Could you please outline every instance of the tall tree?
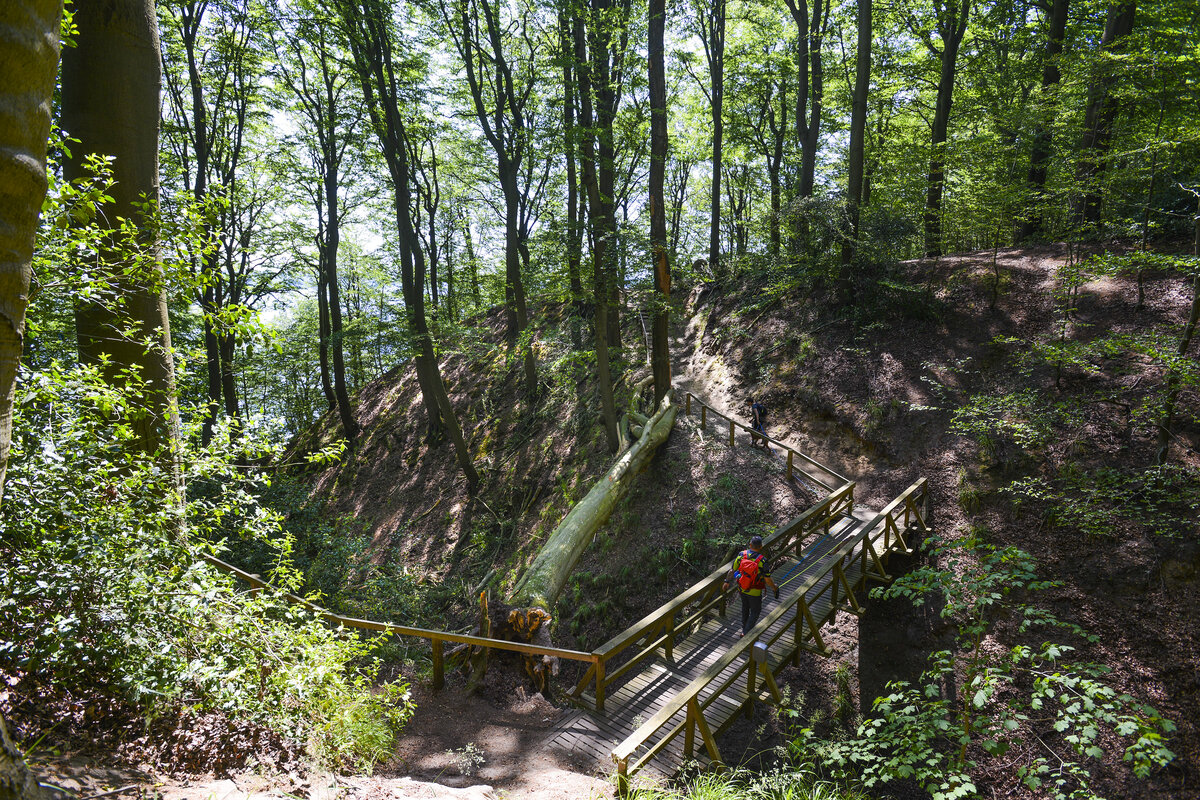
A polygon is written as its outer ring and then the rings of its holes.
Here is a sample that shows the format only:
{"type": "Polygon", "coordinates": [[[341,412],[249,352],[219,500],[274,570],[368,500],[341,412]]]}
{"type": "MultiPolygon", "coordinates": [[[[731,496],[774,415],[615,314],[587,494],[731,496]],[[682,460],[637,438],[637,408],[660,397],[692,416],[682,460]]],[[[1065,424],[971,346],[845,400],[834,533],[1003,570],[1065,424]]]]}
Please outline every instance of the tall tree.
{"type": "MultiPolygon", "coordinates": [[[[39,215],[47,187],[46,160],[52,101],[58,62],[62,0],[17,0],[0,6],[0,103],[0,501],[3,497],[7,462],[10,449],[16,379],[23,350],[32,258],[39,215]]],[[[42,795],[36,779],[24,763],[21,752],[9,738],[4,718],[0,715],[0,793],[22,800],[32,800],[42,795]]]]}
{"type": "Polygon", "coordinates": [[[695,5],[696,27],[704,49],[709,79],[705,92],[709,101],[712,135],[712,156],[709,239],[709,266],[714,275],[720,275],[723,268],[720,262],[721,184],[723,168],[724,120],[723,114],[725,74],[724,70],[727,6],[727,0],[702,0],[695,5]]]}
{"type": "Polygon", "coordinates": [[[797,127],[797,137],[801,144],[801,164],[799,186],[799,195],[804,198],[812,197],[815,180],[816,151],[819,140],[824,88],[824,73],[822,55],[825,30],[828,22],[829,3],[825,0],[813,0],[810,15],[807,0],[785,0],[798,30],[797,45],[797,66],[798,70],[795,123],[797,127]]]}
{"type": "Polygon", "coordinates": [[[31,276],[31,265],[38,220],[47,187],[46,158],[51,116],[51,105],[58,63],[62,0],[16,0],[0,7],[0,76],[0,500],[3,496],[7,461],[11,443],[12,418],[16,381],[24,344],[26,310],[31,276]]]}
{"type": "Polygon", "coordinates": [[[136,423],[142,446],[149,453],[162,453],[178,479],[179,420],[164,279],[154,237],[157,226],[145,214],[156,212],[159,196],[158,145],[161,78],[158,30],[153,0],[109,0],[104,3],[80,4],[75,13],[76,46],[64,52],[61,90],[62,126],[68,135],[78,140],[63,168],[68,180],[86,176],[86,159],[92,154],[111,157],[114,182],[104,214],[109,221],[127,220],[141,232],[140,248],[147,257],[131,259],[129,243],[121,242],[115,231],[110,250],[102,255],[102,273],[115,289],[112,298],[77,302],[75,315],[80,359],[85,363],[103,365],[108,380],[119,381],[128,371],[137,371],[146,386],[146,415],[136,423]]]}
{"type": "Polygon", "coordinates": [[[921,19],[911,13],[908,17],[910,33],[918,37],[927,50],[937,61],[939,69],[934,112],[931,121],[931,144],[924,217],[925,257],[939,257],[942,252],[942,204],[945,180],[945,151],[960,47],[967,29],[972,0],[933,0],[933,20],[921,19]],[[935,42],[928,29],[930,21],[939,41],[935,42]]]}
{"type": "Polygon", "coordinates": [[[609,450],[615,454],[620,447],[611,374],[608,328],[610,324],[608,278],[614,272],[616,241],[612,125],[616,107],[616,95],[610,82],[609,67],[613,32],[604,19],[604,12],[610,7],[609,0],[593,0],[587,25],[581,14],[573,22],[573,35],[580,105],[579,118],[583,134],[580,138],[580,164],[588,201],[589,235],[593,265],[594,325],[598,391],[600,396],[602,420],[609,450]],[[593,83],[599,87],[593,100],[593,83]]]}
{"type": "Polygon", "coordinates": [[[844,287],[852,286],[848,270],[855,257],[859,233],[860,208],[864,186],[864,151],[867,105],[871,74],[872,18],[872,0],[858,0],[856,61],[855,78],[852,102],[848,165],[847,204],[850,227],[850,235],[844,243],[841,256],[844,287]]]}
{"type": "Polygon", "coordinates": [[[650,0],[648,7],[650,132],[649,197],[651,254],[656,296],[653,318],[653,332],[651,361],[655,390],[655,409],[671,389],[671,371],[668,336],[671,277],[667,251],[666,211],[664,190],[668,140],[664,39],[666,0],[650,0]]]}
{"type": "Polygon", "coordinates": [[[219,408],[235,423],[240,415],[232,358],[237,344],[236,328],[225,323],[231,311],[249,302],[253,260],[244,257],[243,240],[263,218],[253,210],[254,193],[244,190],[253,121],[262,114],[264,16],[251,0],[179,0],[162,4],[168,35],[162,58],[169,105],[168,137],[184,189],[205,209],[210,246],[193,256],[199,287],[196,299],[202,311],[208,395],[202,439],[209,442],[219,408]]]}
{"type": "Polygon", "coordinates": [[[372,128],[387,166],[392,185],[400,260],[402,289],[409,328],[416,345],[415,363],[417,376],[428,419],[431,439],[436,439],[444,430],[454,446],[457,460],[472,494],[478,486],[478,474],[471,460],[464,437],[444,384],[424,310],[425,265],[412,225],[411,170],[407,127],[401,113],[407,99],[402,92],[402,80],[407,78],[405,61],[395,48],[395,27],[390,4],[384,0],[338,0],[337,8],[353,59],[356,74],[370,118],[372,128]]]}
{"type": "Polygon", "coordinates": [[[537,396],[536,358],[530,342],[522,341],[528,326],[528,312],[521,270],[524,233],[521,216],[522,205],[532,188],[528,180],[522,181],[522,163],[529,159],[531,144],[527,108],[537,83],[536,44],[528,32],[534,10],[524,2],[509,5],[491,0],[457,0],[453,6],[442,5],[442,11],[464,64],[475,116],[485,137],[495,153],[498,177],[505,204],[505,300],[509,343],[522,347],[527,392],[531,396],[537,396]],[[507,7],[515,17],[510,26],[501,17],[507,7]],[[513,27],[522,32],[518,37],[508,34],[513,27]]]}
{"type": "Polygon", "coordinates": [[[357,101],[349,97],[353,83],[341,66],[345,55],[337,50],[332,34],[333,16],[318,4],[305,0],[295,5],[296,17],[282,20],[277,27],[276,68],[305,129],[301,139],[317,178],[308,190],[317,218],[319,349],[323,385],[329,398],[330,390],[350,448],[354,448],[359,430],[350,401],[345,368],[343,319],[338,264],[342,221],[349,208],[342,185],[347,173],[348,149],[358,142],[354,133],[362,120],[357,101]],[[332,376],[329,369],[327,352],[332,349],[332,376]]]}
{"type": "Polygon", "coordinates": [[[1072,209],[1075,225],[1095,228],[1100,223],[1103,195],[1101,183],[1107,164],[1107,156],[1120,103],[1113,90],[1119,77],[1114,57],[1134,28],[1136,2],[1114,3],[1109,7],[1104,31],[1097,55],[1095,75],[1089,87],[1080,148],[1081,152],[1076,168],[1077,193],[1072,199],[1072,209]]]}
{"type": "Polygon", "coordinates": [[[1049,8],[1041,7],[1048,13],[1044,23],[1046,27],[1046,45],[1042,75],[1040,104],[1032,137],[1033,141],[1027,179],[1030,196],[1028,204],[1030,210],[1020,222],[1017,235],[1018,241],[1026,241],[1042,232],[1046,201],[1045,190],[1052,147],[1053,118],[1057,103],[1054,92],[1061,79],[1060,59],[1062,55],[1070,0],[1049,0],[1049,8]]]}
{"type": "MultiPolygon", "coordinates": [[[[582,242],[581,213],[579,199],[579,181],[577,163],[576,97],[577,93],[575,74],[574,51],[569,10],[564,0],[558,12],[560,57],[562,64],[563,88],[563,149],[565,157],[565,170],[567,217],[565,231],[565,246],[567,258],[568,279],[574,317],[582,317],[583,289],[581,276],[582,242]]],[[[578,325],[573,322],[573,326],[577,331],[578,325]]]]}

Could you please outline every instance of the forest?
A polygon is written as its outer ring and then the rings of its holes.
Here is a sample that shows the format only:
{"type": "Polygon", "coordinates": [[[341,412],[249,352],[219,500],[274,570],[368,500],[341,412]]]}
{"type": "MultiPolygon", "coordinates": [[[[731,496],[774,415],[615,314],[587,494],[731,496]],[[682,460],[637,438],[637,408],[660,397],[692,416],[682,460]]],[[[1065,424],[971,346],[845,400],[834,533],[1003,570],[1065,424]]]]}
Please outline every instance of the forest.
{"type": "MultiPolygon", "coordinates": [[[[928,518],[885,582],[832,613],[834,634],[776,671],[782,695],[702,739],[724,756],[631,789],[640,798],[1189,798],[1200,778],[1200,359],[1200,3],[1196,0],[782,0],[2,0],[0,29],[0,798],[186,797],[201,775],[290,797],[409,797],[398,781],[420,779],[447,798],[478,783],[533,800],[629,794],[611,762],[542,764],[542,741],[573,709],[570,686],[594,680],[593,710],[603,707],[603,644],[727,563],[753,534],[771,538],[838,491],[803,472],[804,458],[853,487],[855,508],[879,510],[915,481],[928,480],[928,518]],[[771,447],[748,448],[749,401],[765,402],[771,447]],[[471,635],[521,641],[525,656],[469,644],[471,635]],[[484,723],[533,737],[502,753],[484,723]],[[368,632],[344,620],[386,622],[368,632]]],[[[686,634],[668,629],[663,660],[686,634]]]]}

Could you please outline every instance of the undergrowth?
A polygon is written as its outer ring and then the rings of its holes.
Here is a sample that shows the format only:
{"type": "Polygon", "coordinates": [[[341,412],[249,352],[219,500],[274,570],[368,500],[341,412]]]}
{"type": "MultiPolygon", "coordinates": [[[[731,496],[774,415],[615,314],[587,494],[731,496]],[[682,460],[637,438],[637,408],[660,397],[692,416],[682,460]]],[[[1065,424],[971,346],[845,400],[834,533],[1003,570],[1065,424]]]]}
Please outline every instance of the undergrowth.
{"type": "Polygon", "coordinates": [[[250,539],[271,550],[280,590],[296,588],[300,577],[290,567],[290,541],[281,533],[279,518],[256,500],[265,479],[241,465],[262,452],[261,443],[242,437],[235,451],[223,430],[208,449],[185,444],[181,454],[186,482],[198,490],[183,498],[158,458],[144,455],[135,444],[134,422],[146,412],[138,390],[113,388],[93,367],[65,369],[52,365],[28,378],[19,388],[7,485],[2,508],[0,582],[6,590],[0,601],[0,668],[17,693],[112,697],[149,716],[187,709],[209,710],[267,726],[308,749],[319,762],[351,769],[367,769],[390,752],[394,736],[414,712],[404,681],[376,685],[378,663],[368,656],[375,641],[328,627],[310,613],[288,604],[280,591],[247,592],[198,558],[198,552],[220,553],[226,540],[250,539]]]}

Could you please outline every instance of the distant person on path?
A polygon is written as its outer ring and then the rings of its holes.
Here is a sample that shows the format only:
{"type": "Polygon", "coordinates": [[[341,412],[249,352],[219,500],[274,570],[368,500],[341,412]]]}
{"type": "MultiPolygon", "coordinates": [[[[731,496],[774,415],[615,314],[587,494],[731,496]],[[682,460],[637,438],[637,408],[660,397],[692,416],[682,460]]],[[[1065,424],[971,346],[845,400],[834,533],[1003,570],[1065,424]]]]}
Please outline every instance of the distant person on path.
{"type": "Polygon", "coordinates": [[[767,411],[764,405],[753,399],[750,407],[752,432],[751,437],[752,444],[757,444],[760,438],[754,433],[762,434],[761,443],[765,449],[771,449],[766,438],[765,421],[767,411]]]}
{"type": "Polygon", "coordinates": [[[732,583],[736,583],[740,591],[741,599],[741,608],[742,636],[746,635],[757,623],[762,610],[763,589],[768,586],[773,590],[775,599],[779,598],[779,589],[772,579],[765,555],[762,550],[763,542],[761,536],[756,535],[751,538],[748,549],[741,551],[735,558],[731,572],[722,585],[722,590],[727,591],[732,583]]]}

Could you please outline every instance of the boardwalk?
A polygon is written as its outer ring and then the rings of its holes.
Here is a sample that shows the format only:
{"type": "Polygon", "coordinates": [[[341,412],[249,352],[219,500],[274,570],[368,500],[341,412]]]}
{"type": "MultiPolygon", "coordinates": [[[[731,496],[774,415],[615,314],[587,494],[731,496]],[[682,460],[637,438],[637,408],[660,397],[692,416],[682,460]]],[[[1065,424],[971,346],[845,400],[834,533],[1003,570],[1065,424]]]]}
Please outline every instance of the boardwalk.
{"type": "MultiPolygon", "coordinates": [[[[854,483],[783,443],[771,440],[784,455],[787,477],[827,491],[823,499],[768,537],[765,547],[775,560],[773,573],[782,590],[779,601],[765,600],[762,620],[748,636],[741,638],[736,593],[721,591],[726,564],[593,652],[594,662],[572,694],[582,708],[565,716],[548,734],[544,748],[567,763],[608,773],[616,766],[619,790],[627,789],[630,776],[639,771],[651,778],[673,777],[688,759],[721,761],[715,738],[755,702],[781,699],[773,676],[805,649],[830,656],[820,630],[833,622],[839,610],[862,613],[869,580],[888,582],[887,563],[891,554],[911,552],[907,543],[913,534],[924,532],[929,500],[924,478],[915,483],[877,514],[854,506],[854,483]]],[[[698,408],[702,430],[713,420],[735,445],[739,422],[708,407],[689,393],[686,412],[698,408]]]]}
{"type": "MultiPolygon", "coordinates": [[[[751,640],[774,640],[766,653],[773,673],[796,655],[796,606],[791,606],[771,624],[761,627],[744,641],[739,638],[740,620],[735,599],[724,619],[715,612],[705,618],[696,630],[674,645],[674,658],[669,660],[658,654],[642,670],[610,694],[604,715],[582,710],[569,714],[550,733],[545,747],[572,763],[593,763],[597,768],[612,770],[614,750],[643,724],[665,708],[672,699],[707,672],[734,647],[740,654],[722,669],[698,698],[707,708],[705,717],[714,737],[730,725],[749,698],[747,682],[734,680],[724,692],[717,692],[751,655],[751,640]]],[[[840,520],[830,531],[803,549],[803,559],[784,558],[773,569],[780,586],[782,602],[766,599],[763,615],[768,615],[776,605],[786,603],[787,596],[812,578],[807,594],[814,598],[829,598],[828,583],[835,578],[827,568],[829,558],[864,529],[864,521],[851,517],[840,520]]],[[[641,769],[655,777],[674,775],[685,761],[685,737],[677,736],[641,769]]],[[[810,604],[810,613],[819,618],[832,615],[828,599],[810,604]]],[[[846,576],[852,584],[857,582],[860,559],[853,559],[846,576]]],[[[683,723],[687,710],[679,709],[666,725],[670,728],[683,723]]],[[[803,647],[814,649],[812,637],[804,635],[803,647]]]]}

